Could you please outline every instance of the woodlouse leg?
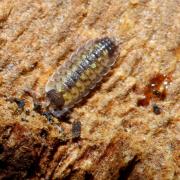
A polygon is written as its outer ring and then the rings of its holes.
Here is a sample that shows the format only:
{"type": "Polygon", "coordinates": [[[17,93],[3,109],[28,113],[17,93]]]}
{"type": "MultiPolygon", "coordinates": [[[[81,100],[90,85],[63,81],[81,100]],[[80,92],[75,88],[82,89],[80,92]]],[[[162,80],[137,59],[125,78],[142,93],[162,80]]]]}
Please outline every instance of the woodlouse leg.
{"type": "Polygon", "coordinates": [[[64,121],[68,122],[68,121],[70,117],[70,113],[71,111],[67,109],[63,109],[65,110],[50,110],[51,114],[55,117],[64,121]]]}

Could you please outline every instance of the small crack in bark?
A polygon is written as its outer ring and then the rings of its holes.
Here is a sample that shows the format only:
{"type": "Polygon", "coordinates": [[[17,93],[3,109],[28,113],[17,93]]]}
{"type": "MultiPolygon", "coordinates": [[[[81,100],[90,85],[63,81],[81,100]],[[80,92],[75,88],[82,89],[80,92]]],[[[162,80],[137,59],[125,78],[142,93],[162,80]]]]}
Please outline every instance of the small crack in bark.
{"type": "Polygon", "coordinates": [[[139,160],[137,156],[134,156],[134,158],[128,162],[126,166],[120,168],[119,173],[119,175],[118,180],[127,180],[130,176],[132,172],[135,168],[138,162],[139,164],[140,160],[140,158],[139,160]]]}

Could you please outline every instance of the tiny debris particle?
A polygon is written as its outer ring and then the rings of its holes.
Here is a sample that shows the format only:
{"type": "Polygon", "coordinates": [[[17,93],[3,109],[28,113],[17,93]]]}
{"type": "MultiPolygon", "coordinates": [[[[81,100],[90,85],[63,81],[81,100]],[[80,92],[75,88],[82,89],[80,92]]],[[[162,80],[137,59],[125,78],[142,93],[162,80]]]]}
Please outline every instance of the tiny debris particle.
{"type": "Polygon", "coordinates": [[[157,96],[160,100],[164,100],[166,97],[166,93],[167,95],[166,90],[165,88],[162,92],[155,90],[154,89],[153,94],[157,96]]]}
{"type": "Polygon", "coordinates": [[[159,115],[161,112],[160,108],[155,104],[153,104],[153,112],[157,115],[159,115]]]}
{"type": "Polygon", "coordinates": [[[73,141],[78,141],[76,140],[80,139],[81,133],[81,122],[80,121],[76,121],[72,123],[72,137],[73,141]]]}
{"type": "Polygon", "coordinates": [[[48,122],[52,122],[52,116],[51,112],[47,111],[45,112],[43,112],[42,115],[46,117],[48,121],[48,122]]]}
{"type": "Polygon", "coordinates": [[[48,131],[44,129],[41,129],[40,134],[41,137],[43,138],[47,138],[48,134],[48,131]]]}
{"type": "Polygon", "coordinates": [[[150,79],[150,81],[147,85],[144,90],[144,97],[143,99],[139,99],[137,102],[137,106],[148,106],[151,100],[154,99],[163,101],[166,98],[167,94],[167,83],[168,85],[171,81],[170,77],[168,76],[170,75],[166,75],[158,74],[157,75],[150,79]]]}
{"type": "Polygon", "coordinates": [[[25,103],[23,99],[14,98],[14,102],[16,102],[16,104],[17,104],[19,109],[23,109],[25,105],[25,103]]]}
{"type": "Polygon", "coordinates": [[[160,92],[157,90],[153,90],[153,94],[157,96],[158,97],[162,96],[161,95],[161,92],[160,92]]]}
{"type": "Polygon", "coordinates": [[[21,121],[26,122],[28,122],[28,120],[24,118],[21,118],[21,121]]]}
{"type": "Polygon", "coordinates": [[[30,110],[26,110],[25,113],[27,116],[30,115],[30,110]]]}

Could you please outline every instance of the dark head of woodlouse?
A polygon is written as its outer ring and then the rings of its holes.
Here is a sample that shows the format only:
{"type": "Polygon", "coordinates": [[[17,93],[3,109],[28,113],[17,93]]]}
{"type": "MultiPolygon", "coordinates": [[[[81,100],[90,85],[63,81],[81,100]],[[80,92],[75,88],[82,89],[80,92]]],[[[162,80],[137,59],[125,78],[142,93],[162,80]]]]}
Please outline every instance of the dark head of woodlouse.
{"type": "Polygon", "coordinates": [[[47,97],[50,101],[55,107],[60,108],[64,105],[64,101],[65,102],[63,97],[61,93],[56,91],[57,90],[53,89],[49,91],[48,91],[46,95],[47,95],[47,97]]]}
{"type": "Polygon", "coordinates": [[[101,39],[99,43],[100,43],[103,48],[104,46],[104,49],[107,49],[109,57],[111,57],[113,55],[117,48],[117,45],[114,43],[116,42],[111,39],[107,37],[105,37],[101,39]]]}

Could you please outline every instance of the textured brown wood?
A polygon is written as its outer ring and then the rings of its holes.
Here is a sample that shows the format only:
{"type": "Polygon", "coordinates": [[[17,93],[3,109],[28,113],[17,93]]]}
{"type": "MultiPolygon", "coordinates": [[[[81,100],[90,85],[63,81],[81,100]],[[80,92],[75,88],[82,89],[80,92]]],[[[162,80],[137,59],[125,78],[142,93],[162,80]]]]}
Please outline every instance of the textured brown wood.
{"type": "Polygon", "coordinates": [[[44,0],[0,0],[0,7],[0,179],[95,179],[178,179],[180,174],[180,94],[180,0],[72,0],[56,0],[52,1],[44,0]],[[38,104],[34,105],[33,99],[27,91],[35,90],[37,98],[43,103],[45,98],[44,88],[48,78],[60,64],[70,57],[71,53],[88,40],[105,36],[113,37],[122,43],[119,49],[119,56],[117,62],[110,73],[106,76],[101,84],[80,104],[73,109],[68,118],[59,120],[44,115],[41,108],[38,104]],[[81,121],[81,138],[73,141],[72,124],[76,121],[81,121]],[[156,87],[151,87],[153,81],[156,87]],[[143,99],[145,94],[147,99],[143,99]]]}

